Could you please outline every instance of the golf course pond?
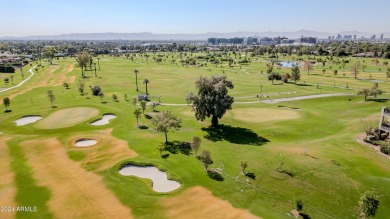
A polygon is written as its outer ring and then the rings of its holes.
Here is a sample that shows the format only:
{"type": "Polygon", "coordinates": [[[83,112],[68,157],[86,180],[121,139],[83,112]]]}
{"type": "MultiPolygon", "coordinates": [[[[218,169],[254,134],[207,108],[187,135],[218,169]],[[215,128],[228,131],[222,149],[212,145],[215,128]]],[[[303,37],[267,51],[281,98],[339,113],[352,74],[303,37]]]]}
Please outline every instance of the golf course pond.
{"type": "Polygon", "coordinates": [[[182,186],[178,182],[173,180],[169,180],[166,173],[160,170],[153,166],[143,166],[127,165],[123,167],[119,170],[119,174],[126,176],[134,176],[142,178],[146,178],[152,180],[152,187],[154,191],[159,192],[164,192],[162,193],[174,191],[182,186]]]}
{"type": "Polygon", "coordinates": [[[291,68],[295,66],[299,66],[300,64],[298,62],[288,61],[282,61],[278,62],[279,65],[286,68],[291,68]]]}

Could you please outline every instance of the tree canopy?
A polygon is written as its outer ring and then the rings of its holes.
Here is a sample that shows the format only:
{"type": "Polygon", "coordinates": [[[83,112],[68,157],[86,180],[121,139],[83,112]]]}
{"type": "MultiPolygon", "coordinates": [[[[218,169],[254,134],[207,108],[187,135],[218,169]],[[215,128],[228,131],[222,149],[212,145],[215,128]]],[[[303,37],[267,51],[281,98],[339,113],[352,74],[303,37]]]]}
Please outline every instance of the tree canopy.
{"type": "Polygon", "coordinates": [[[378,207],[380,203],[380,202],[377,195],[372,192],[365,192],[361,197],[359,203],[360,215],[363,219],[364,218],[374,217],[376,213],[378,207]]]}
{"type": "Polygon", "coordinates": [[[168,143],[168,139],[167,134],[169,131],[170,130],[178,130],[182,127],[181,126],[182,119],[179,118],[173,114],[172,113],[171,111],[163,111],[162,113],[157,115],[152,119],[152,123],[155,127],[157,132],[161,132],[165,134],[165,142],[168,143]]]}
{"type": "Polygon", "coordinates": [[[297,66],[293,66],[295,67],[291,68],[291,81],[292,79],[295,83],[300,80],[300,71],[298,67],[297,66]]]}
{"type": "Polygon", "coordinates": [[[84,70],[86,67],[91,61],[91,56],[87,51],[83,51],[77,55],[76,60],[80,67],[82,71],[82,77],[86,76],[84,74],[84,70]]]}
{"type": "Polygon", "coordinates": [[[8,97],[4,97],[6,98],[3,98],[3,103],[6,109],[5,111],[7,112],[10,110],[8,108],[10,104],[10,99],[8,97]]]}
{"type": "Polygon", "coordinates": [[[227,79],[225,75],[220,76],[213,76],[210,78],[204,77],[200,77],[195,83],[196,87],[198,90],[197,95],[192,94],[194,93],[189,93],[187,97],[188,102],[193,103],[193,107],[195,112],[195,116],[197,120],[203,121],[207,118],[212,117],[212,126],[214,127],[218,126],[218,120],[222,118],[226,111],[232,109],[232,105],[234,101],[232,97],[228,95],[228,89],[233,89],[233,83],[227,79]]]}

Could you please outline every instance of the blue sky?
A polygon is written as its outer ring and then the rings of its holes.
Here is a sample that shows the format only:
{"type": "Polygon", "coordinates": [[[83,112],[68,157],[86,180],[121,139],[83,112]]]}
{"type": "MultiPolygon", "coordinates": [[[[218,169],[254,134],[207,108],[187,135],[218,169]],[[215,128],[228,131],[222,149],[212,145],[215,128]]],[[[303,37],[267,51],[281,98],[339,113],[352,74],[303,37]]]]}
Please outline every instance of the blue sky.
{"type": "Polygon", "coordinates": [[[303,29],[325,32],[353,31],[352,30],[375,33],[390,32],[390,24],[387,13],[390,8],[390,0],[373,0],[369,1],[355,0],[281,0],[277,1],[271,0],[181,0],[112,0],[108,1],[94,0],[0,0],[0,36],[49,35],[67,33],[127,32],[178,33],[234,32],[239,31],[295,31],[303,29]]]}

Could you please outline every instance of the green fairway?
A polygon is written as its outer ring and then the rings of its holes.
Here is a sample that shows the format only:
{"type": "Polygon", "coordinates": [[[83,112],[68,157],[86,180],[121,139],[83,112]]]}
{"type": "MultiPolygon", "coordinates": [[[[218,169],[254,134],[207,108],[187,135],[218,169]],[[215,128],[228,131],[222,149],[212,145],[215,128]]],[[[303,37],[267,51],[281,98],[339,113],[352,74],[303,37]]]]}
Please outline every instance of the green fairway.
{"type": "MultiPolygon", "coordinates": [[[[276,81],[274,85],[268,80],[266,72],[268,57],[251,57],[251,63],[229,67],[228,62],[215,65],[199,58],[197,63],[208,64],[201,67],[180,65],[180,53],[150,53],[148,60],[137,53],[132,61],[122,57],[100,56],[101,71],[95,76],[93,71],[86,71],[88,78],[82,78],[80,69],[73,58],[59,59],[54,67],[45,63],[30,80],[21,86],[0,94],[0,98],[11,97],[10,112],[4,113],[4,106],[0,106],[0,144],[4,138],[8,148],[3,157],[12,163],[3,175],[10,178],[16,193],[6,193],[19,206],[38,206],[38,211],[34,213],[16,213],[17,218],[32,218],[65,217],[67,210],[80,211],[79,217],[94,218],[93,212],[87,212],[83,206],[86,202],[97,209],[102,209],[97,200],[109,200],[108,207],[121,204],[116,215],[104,211],[102,218],[132,216],[136,218],[194,218],[202,216],[202,211],[189,210],[182,207],[162,203],[173,200],[184,203],[192,195],[191,206],[204,201],[201,197],[208,196],[210,204],[217,203],[234,215],[253,215],[263,218],[292,218],[291,213],[297,199],[301,199],[304,204],[303,212],[313,218],[356,218],[356,209],[361,195],[366,191],[376,191],[380,196],[380,204],[376,218],[386,218],[390,213],[390,159],[372,148],[357,142],[357,138],[362,134],[361,118],[373,118],[378,122],[381,108],[389,106],[390,79],[386,77],[385,67],[372,64],[371,59],[352,58],[344,67],[339,64],[316,64],[310,74],[301,70],[301,79],[297,83],[276,81]],[[235,87],[228,92],[236,102],[220,121],[221,126],[217,129],[210,128],[210,120],[197,121],[185,98],[189,92],[196,92],[195,81],[202,76],[216,75],[225,74],[235,87]],[[158,146],[165,141],[164,134],[155,132],[151,117],[168,109],[183,120],[181,130],[167,133],[170,142],[191,142],[194,135],[202,138],[201,150],[208,149],[214,162],[209,167],[222,170],[223,181],[215,181],[208,176],[202,163],[192,153],[188,154],[179,151],[162,151],[166,156],[161,158],[158,146]],[[169,177],[182,183],[180,189],[167,193],[158,193],[152,190],[150,180],[119,175],[118,171],[121,165],[130,162],[149,163],[167,172],[169,177]],[[147,91],[143,79],[149,79],[148,90],[152,102],[162,101],[154,112],[149,104],[139,121],[141,128],[137,127],[132,98],[147,91]],[[355,96],[358,89],[372,87],[376,81],[385,94],[365,102],[363,96],[355,96]],[[346,94],[341,96],[308,99],[275,103],[265,103],[260,101],[320,94],[346,94]],[[64,165],[59,173],[55,173],[55,167],[48,167],[47,172],[35,173],[33,169],[46,168],[45,159],[40,156],[55,156],[50,159],[64,165]],[[85,177],[81,183],[66,188],[70,195],[62,199],[57,192],[55,183],[62,182],[66,185],[73,185],[77,180],[76,176],[85,177]],[[26,115],[38,115],[44,117],[39,122],[17,127],[14,121],[26,115]],[[115,114],[117,118],[102,126],[91,126],[90,122],[98,119],[106,113],[115,114]],[[351,73],[351,66],[356,60],[365,61],[366,69],[358,74],[356,80],[351,73]],[[75,141],[84,138],[98,140],[97,146],[78,148],[74,146],[75,141]],[[247,171],[255,174],[255,180],[240,174],[240,161],[248,161],[247,171]],[[100,86],[104,94],[104,98],[92,95],[90,86],[100,86]],[[55,199],[60,206],[73,202],[75,209],[50,207],[55,199]],[[47,94],[50,89],[56,95],[53,108],[47,94]],[[85,94],[81,96],[78,87],[81,82],[85,84],[85,94]],[[139,70],[138,77],[139,92],[136,91],[135,69],[139,70]],[[156,63],[152,58],[160,55],[163,59],[162,63],[156,63]],[[68,90],[62,86],[64,82],[71,84],[68,90]],[[113,94],[118,96],[119,102],[112,99],[113,94]],[[55,144],[43,143],[44,139],[55,144]],[[89,188],[99,191],[96,195],[89,188]],[[337,76],[333,72],[334,68],[338,70],[337,76]],[[34,142],[30,148],[29,142],[34,142]]],[[[275,71],[281,73],[291,73],[291,69],[274,67],[275,71]]],[[[21,72],[15,72],[15,85],[22,80],[21,72]]],[[[186,53],[195,58],[206,53],[186,53]]],[[[280,60],[292,60],[291,56],[282,56],[280,60]]],[[[23,68],[26,79],[29,65],[23,68]]],[[[12,86],[1,83],[0,89],[12,86]]],[[[0,74],[0,81],[9,74],[0,74]]]]}

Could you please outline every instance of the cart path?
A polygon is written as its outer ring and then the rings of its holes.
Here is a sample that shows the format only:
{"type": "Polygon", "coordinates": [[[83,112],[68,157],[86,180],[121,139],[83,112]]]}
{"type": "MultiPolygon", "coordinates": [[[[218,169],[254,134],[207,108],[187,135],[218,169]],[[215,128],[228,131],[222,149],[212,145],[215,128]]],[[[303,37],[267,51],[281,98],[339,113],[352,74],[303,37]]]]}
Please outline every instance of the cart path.
{"type": "MultiPolygon", "coordinates": [[[[234,102],[234,104],[248,104],[265,103],[270,104],[282,102],[294,101],[299,100],[312,99],[328,97],[345,96],[353,96],[353,94],[343,93],[336,93],[334,94],[323,94],[311,95],[294,97],[284,98],[275,99],[261,100],[257,101],[241,102],[234,102]]],[[[163,103],[160,105],[167,106],[190,106],[190,104],[181,104],[167,103],[163,103]]]]}
{"type": "Polygon", "coordinates": [[[36,66],[36,65],[34,66],[28,70],[30,72],[30,76],[28,77],[24,80],[18,84],[12,87],[7,88],[0,90],[0,93],[3,92],[19,87],[29,80],[35,75],[33,71],[33,70],[36,66]]]}

